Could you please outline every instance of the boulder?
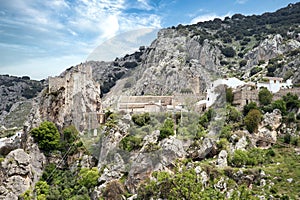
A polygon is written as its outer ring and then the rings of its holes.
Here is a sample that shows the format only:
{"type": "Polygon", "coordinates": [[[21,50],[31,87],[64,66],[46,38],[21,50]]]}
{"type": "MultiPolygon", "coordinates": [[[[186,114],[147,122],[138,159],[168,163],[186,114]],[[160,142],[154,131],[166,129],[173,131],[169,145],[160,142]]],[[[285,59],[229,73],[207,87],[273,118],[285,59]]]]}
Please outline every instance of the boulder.
{"type": "Polygon", "coordinates": [[[223,150],[219,153],[217,161],[217,166],[220,167],[225,167],[229,166],[227,164],[227,160],[228,154],[226,150],[223,150]]]}

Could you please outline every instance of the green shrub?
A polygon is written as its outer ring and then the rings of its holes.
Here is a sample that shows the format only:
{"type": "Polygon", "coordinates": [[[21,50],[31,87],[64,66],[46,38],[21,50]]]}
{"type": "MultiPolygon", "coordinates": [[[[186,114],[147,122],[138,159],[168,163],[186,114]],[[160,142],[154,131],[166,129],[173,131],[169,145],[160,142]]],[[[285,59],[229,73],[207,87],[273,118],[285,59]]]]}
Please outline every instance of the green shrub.
{"type": "Polygon", "coordinates": [[[251,109],[245,118],[244,117],[244,122],[248,131],[251,133],[256,132],[259,124],[260,123],[262,119],[262,115],[260,111],[256,109],[252,109],[252,111],[251,109]]]}
{"type": "Polygon", "coordinates": [[[252,76],[256,74],[262,70],[262,68],[260,67],[253,67],[250,71],[250,76],[252,76]]]}
{"type": "Polygon", "coordinates": [[[199,122],[200,125],[205,128],[208,128],[209,123],[213,118],[215,114],[214,110],[212,109],[210,109],[207,111],[200,117],[199,122]]]}
{"type": "Polygon", "coordinates": [[[249,156],[248,158],[248,153],[246,151],[240,150],[236,150],[230,160],[231,165],[235,167],[242,167],[242,166],[247,164],[248,162],[249,156]]]}
{"type": "Polygon", "coordinates": [[[288,93],[287,95],[283,96],[283,98],[282,98],[286,103],[286,107],[288,111],[297,110],[299,109],[300,105],[300,100],[298,98],[297,94],[288,93]]]}
{"type": "Polygon", "coordinates": [[[161,140],[170,136],[170,135],[174,135],[174,123],[172,119],[169,118],[165,120],[163,125],[160,129],[160,134],[158,138],[158,140],[161,140]]]}
{"type": "Polygon", "coordinates": [[[223,127],[222,127],[221,131],[220,138],[227,138],[225,139],[229,140],[232,134],[232,126],[228,125],[227,125],[223,127]]]}
{"type": "Polygon", "coordinates": [[[94,188],[97,184],[98,183],[99,173],[97,168],[95,167],[91,168],[93,169],[86,168],[82,168],[79,173],[78,175],[79,175],[78,183],[83,186],[87,188],[88,189],[94,188]]]}
{"type": "Polygon", "coordinates": [[[60,133],[59,133],[57,128],[54,123],[46,121],[42,123],[41,124],[38,128],[35,128],[31,130],[31,134],[34,139],[35,142],[37,142],[40,149],[47,151],[57,150],[60,146],[60,133]]]}
{"type": "Polygon", "coordinates": [[[272,102],[271,106],[272,104],[272,109],[279,109],[284,116],[287,112],[286,104],[285,101],[284,102],[281,98],[280,100],[277,100],[273,102],[272,102]]]}
{"type": "Polygon", "coordinates": [[[270,104],[272,102],[273,94],[266,88],[261,88],[258,95],[260,104],[264,106],[270,104]]]}
{"type": "Polygon", "coordinates": [[[35,193],[37,196],[37,200],[46,200],[47,195],[49,194],[49,190],[50,188],[48,184],[46,183],[48,182],[42,181],[38,181],[35,186],[35,190],[34,188],[35,193]]]}
{"type": "Polygon", "coordinates": [[[76,126],[69,126],[63,129],[63,137],[64,141],[66,141],[68,143],[72,143],[78,139],[79,132],[78,131],[75,127],[76,126]]]}
{"type": "Polygon", "coordinates": [[[235,107],[231,106],[227,105],[229,106],[226,106],[226,120],[228,123],[231,122],[239,122],[241,119],[241,114],[235,107]]]}
{"type": "Polygon", "coordinates": [[[142,114],[134,114],[132,115],[132,119],[135,124],[139,126],[143,126],[150,123],[151,118],[150,117],[149,113],[144,113],[142,114]]]}
{"type": "Polygon", "coordinates": [[[221,49],[222,54],[226,56],[227,57],[234,57],[236,53],[234,49],[231,47],[226,47],[221,49]]]}
{"type": "Polygon", "coordinates": [[[250,103],[244,106],[243,111],[243,115],[246,116],[250,110],[254,109],[258,109],[256,102],[250,102],[250,103]]]}
{"type": "Polygon", "coordinates": [[[234,96],[233,93],[232,88],[226,88],[226,101],[231,104],[232,104],[233,100],[234,100],[234,96]]]}
{"type": "Polygon", "coordinates": [[[120,145],[121,143],[121,148],[125,150],[130,152],[130,151],[139,149],[143,146],[141,145],[142,143],[142,138],[132,135],[129,135],[125,137],[121,140],[120,145]]]}

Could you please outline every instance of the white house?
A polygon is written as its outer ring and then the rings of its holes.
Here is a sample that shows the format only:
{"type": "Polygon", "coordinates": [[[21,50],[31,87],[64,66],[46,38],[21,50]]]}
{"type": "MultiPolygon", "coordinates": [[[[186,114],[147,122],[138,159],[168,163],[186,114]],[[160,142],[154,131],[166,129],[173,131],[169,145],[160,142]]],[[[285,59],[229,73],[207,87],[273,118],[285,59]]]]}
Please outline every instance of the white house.
{"type": "Polygon", "coordinates": [[[283,82],[283,78],[273,77],[266,77],[267,80],[268,78],[268,82],[264,83],[257,83],[257,87],[258,89],[263,87],[267,88],[270,92],[275,93],[279,91],[280,89],[284,89],[291,88],[293,84],[292,85],[292,80],[289,79],[285,82],[283,82]]]}
{"type": "MultiPolygon", "coordinates": [[[[246,84],[245,82],[240,80],[236,78],[229,78],[227,79],[219,79],[213,82],[207,90],[206,105],[206,107],[209,107],[214,104],[216,100],[219,95],[215,90],[218,86],[222,85],[226,85],[226,86],[234,89],[238,87],[238,86],[242,86],[246,84]]],[[[203,103],[202,101],[201,103],[203,103]]]]}

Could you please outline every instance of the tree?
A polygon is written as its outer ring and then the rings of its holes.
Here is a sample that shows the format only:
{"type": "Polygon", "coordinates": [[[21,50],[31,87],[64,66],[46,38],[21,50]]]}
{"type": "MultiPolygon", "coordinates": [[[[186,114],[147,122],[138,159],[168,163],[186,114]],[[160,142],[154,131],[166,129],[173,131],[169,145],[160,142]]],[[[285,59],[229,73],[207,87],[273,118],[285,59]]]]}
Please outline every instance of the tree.
{"type": "Polygon", "coordinates": [[[46,121],[45,121],[38,127],[31,130],[31,134],[34,139],[35,142],[37,142],[40,149],[47,151],[55,150],[59,148],[60,144],[60,133],[59,133],[57,128],[54,123],[46,121]]]}
{"type": "Polygon", "coordinates": [[[264,88],[260,89],[260,90],[258,95],[260,104],[264,106],[270,104],[272,101],[273,95],[267,88],[264,88]]]}
{"type": "Polygon", "coordinates": [[[234,100],[234,96],[233,93],[232,88],[226,88],[226,101],[231,104],[232,104],[233,100],[234,100]]]}
{"type": "Polygon", "coordinates": [[[260,111],[256,109],[251,109],[253,110],[250,110],[248,114],[246,116],[244,120],[247,130],[251,133],[256,132],[258,128],[258,126],[262,119],[262,115],[260,111]]]}
{"type": "Polygon", "coordinates": [[[77,129],[76,130],[75,126],[69,126],[65,128],[64,127],[63,134],[63,138],[66,142],[71,144],[72,143],[77,140],[79,133],[77,129]]]}
{"type": "Polygon", "coordinates": [[[287,95],[283,96],[283,99],[286,103],[286,107],[288,111],[298,110],[300,106],[300,100],[298,98],[297,94],[288,93],[287,95]]]}
{"type": "Polygon", "coordinates": [[[87,168],[82,168],[79,173],[79,178],[78,183],[83,186],[87,188],[88,189],[90,189],[96,186],[98,182],[99,174],[98,169],[95,167],[91,169],[87,168]]]}
{"type": "Polygon", "coordinates": [[[279,109],[281,111],[282,115],[285,115],[287,112],[286,104],[285,101],[284,102],[281,98],[280,100],[277,100],[273,102],[272,102],[271,106],[272,104],[272,109],[279,109]]]}
{"type": "Polygon", "coordinates": [[[222,54],[226,56],[227,57],[234,57],[236,53],[234,49],[231,47],[226,47],[221,49],[222,54]]]}
{"type": "Polygon", "coordinates": [[[246,116],[250,110],[254,109],[258,109],[256,102],[250,102],[250,103],[244,106],[243,111],[244,116],[246,116]]]}

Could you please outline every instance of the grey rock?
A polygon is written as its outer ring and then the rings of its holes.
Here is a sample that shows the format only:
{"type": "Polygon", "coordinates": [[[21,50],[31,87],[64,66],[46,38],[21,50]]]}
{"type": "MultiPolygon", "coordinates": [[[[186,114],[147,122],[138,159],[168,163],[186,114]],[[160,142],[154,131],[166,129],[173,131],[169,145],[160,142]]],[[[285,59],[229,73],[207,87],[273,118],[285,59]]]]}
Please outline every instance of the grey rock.
{"type": "Polygon", "coordinates": [[[289,183],[292,183],[293,182],[293,178],[291,178],[287,179],[288,184],[289,183]]]}
{"type": "Polygon", "coordinates": [[[220,167],[226,167],[228,166],[227,161],[228,154],[226,150],[223,150],[219,153],[217,161],[217,166],[220,167]]]}
{"type": "Polygon", "coordinates": [[[245,136],[242,136],[235,145],[235,149],[238,150],[245,150],[245,149],[248,144],[247,140],[245,136]]]}
{"type": "Polygon", "coordinates": [[[191,147],[188,149],[189,157],[201,159],[203,159],[217,147],[215,147],[215,143],[212,139],[208,138],[204,138],[202,144],[195,146],[191,147]]]}

